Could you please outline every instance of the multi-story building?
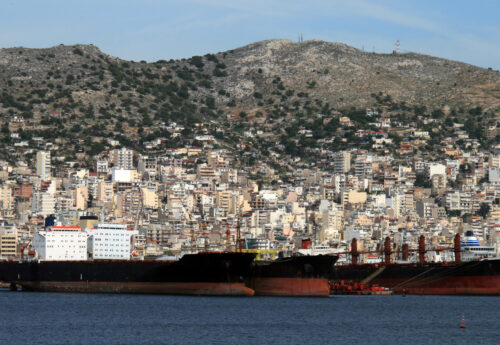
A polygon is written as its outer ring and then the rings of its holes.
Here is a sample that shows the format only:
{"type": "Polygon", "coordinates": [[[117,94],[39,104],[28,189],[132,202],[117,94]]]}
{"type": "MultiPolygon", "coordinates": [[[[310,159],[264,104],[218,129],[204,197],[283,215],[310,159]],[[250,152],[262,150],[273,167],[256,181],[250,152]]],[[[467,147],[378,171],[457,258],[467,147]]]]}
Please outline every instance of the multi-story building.
{"type": "Polygon", "coordinates": [[[490,167],[497,167],[495,168],[500,169],[500,154],[491,154],[490,159],[490,167]]]}
{"type": "Polygon", "coordinates": [[[111,153],[112,155],[112,161],[114,164],[115,169],[132,170],[134,169],[133,158],[133,151],[123,147],[124,148],[114,150],[113,149],[111,153]]]}
{"type": "Polygon", "coordinates": [[[432,192],[435,194],[441,194],[445,191],[446,187],[447,180],[445,174],[433,174],[431,178],[432,192]]]}
{"type": "Polygon", "coordinates": [[[121,215],[124,216],[133,217],[137,215],[140,209],[142,201],[141,200],[141,192],[138,190],[134,190],[130,189],[118,195],[120,201],[118,206],[120,206],[121,211],[121,215]]]}
{"type": "Polygon", "coordinates": [[[419,200],[417,201],[416,206],[416,210],[418,215],[423,219],[433,219],[437,218],[437,212],[433,212],[436,208],[437,210],[437,205],[435,204],[433,199],[427,198],[423,198],[425,199],[419,200]]]}
{"type": "Polygon", "coordinates": [[[32,196],[32,212],[39,214],[45,217],[54,213],[56,204],[55,196],[56,188],[54,181],[44,181],[38,186],[32,196]]]}
{"type": "Polygon", "coordinates": [[[74,206],[76,210],[84,210],[87,208],[89,196],[89,188],[86,186],[81,185],[76,187],[73,191],[73,196],[74,206]]]}
{"type": "Polygon", "coordinates": [[[18,245],[17,247],[18,242],[17,237],[18,239],[18,233],[16,225],[5,223],[0,224],[0,257],[6,258],[13,257],[17,256],[18,250],[18,245]]]}
{"type": "Polygon", "coordinates": [[[322,185],[320,190],[322,199],[328,200],[333,201],[336,195],[335,186],[333,185],[329,185],[323,184],[325,185],[322,185]]]}
{"type": "Polygon", "coordinates": [[[74,206],[74,201],[72,196],[66,195],[57,195],[55,198],[55,211],[59,213],[60,212],[64,212],[68,211],[73,210],[74,206]]]}
{"type": "Polygon", "coordinates": [[[398,193],[392,198],[393,208],[395,216],[395,217],[399,218],[406,214],[407,209],[406,208],[406,195],[403,193],[398,193]]]}
{"type": "Polygon", "coordinates": [[[142,156],[139,158],[138,165],[138,172],[142,174],[147,173],[148,177],[152,177],[156,176],[157,172],[157,158],[155,157],[142,156]]]}
{"type": "Polygon", "coordinates": [[[41,231],[35,232],[33,239],[33,249],[35,252],[35,258],[44,261],[52,261],[56,260],[69,261],[87,260],[87,232],[83,230],[78,226],[53,226],[41,231]]]}
{"type": "Polygon", "coordinates": [[[204,180],[211,181],[215,180],[219,178],[219,174],[217,170],[211,167],[206,164],[201,164],[197,166],[197,179],[200,180],[204,180]]]}
{"type": "Polygon", "coordinates": [[[33,186],[29,184],[25,183],[21,183],[16,185],[13,187],[13,195],[14,197],[26,200],[30,199],[32,195],[33,191],[33,186]]]}
{"type": "Polygon", "coordinates": [[[4,184],[0,185],[0,212],[1,210],[3,214],[10,212],[13,208],[14,204],[14,199],[11,185],[7,184],[4,184]]]}
{"type": "Polygon", "coordinates": [[[326,210],[322,211],[322,218],[321,231],[319,235],[319,239],[321,242],[325,240],[332,240],[336,242],[340,240],[340,235],[344,229],[344,213],[342,209],[339,205],[334,204],[333,208],[326,210]]]}
{"type": "Polygon", "coordinates": [[[334,163],[334,173],[337,174],[343,174],[349,171],[351,167],[351,156],[350,152],[342,151],[335,154],[333,159],[334,163]]]}
{"type": "Polygon", "coordinates": [[[446,192],[445,197],[446,208],[451,211],[459,211],[463,208],[461,208],[460,196],[460,192],[452,190],[450,190],[446,192]]]}
{"type": "Polygon", "coordinates": [[[41,180],[50,180],[52,176],[51,173],[51,155],[49,151],[38,151],[36,157],[36,172],[38,176],[40,176],[41,180]]]}
{"type": "Polygon", "coordinates": [[[229,210],[231,201],[232,191],[228,190],[224,190],[226,191],[221,191],[217,192],[216,199],[216,206],[223,209],[227,212],[229,210]]]}
{"type": "Polygon", "coordinates": [[[158,195],[154,189],[150,188],[141,188],[142,198],[143,207],[151,209],[156,210],[160,207],[160,201],[158,195]]]}
{"type": "Polygon", "coordinates": [[[100,181],[98,185],[96,197],[98,201],[102,201],[103,202],[108,203],[113,201],[114,193],[113,184],[112,182],[100,181]]]}
{"type": "Polygon", "coordinates": [[[490,214],[491,219],[497,222],[500,222],[500,205],[494,205],[491,207],[490,214]]]}
{"type": "Polygon", "coordinates": [[[459,200],[460,202],[460,208],[462,212],[467,213],[471,213],[472,211],[472,197],[470,192],[462,192],[461,191],[459,200]]]}
{"type": "Polygon", "coordinates": [[[355,166],[355,176],[361,176],[359,177],[369,176],[372,174],[373,156],[365,155],[361,155],[356,157],[355,166]]]}
{"type": "Polygon", "coordinates": [[[97,160],[95,164],[95,171],[99,174],[109,174],[110,172],[109,166],[109,162],[106,160],[97,160]]]}

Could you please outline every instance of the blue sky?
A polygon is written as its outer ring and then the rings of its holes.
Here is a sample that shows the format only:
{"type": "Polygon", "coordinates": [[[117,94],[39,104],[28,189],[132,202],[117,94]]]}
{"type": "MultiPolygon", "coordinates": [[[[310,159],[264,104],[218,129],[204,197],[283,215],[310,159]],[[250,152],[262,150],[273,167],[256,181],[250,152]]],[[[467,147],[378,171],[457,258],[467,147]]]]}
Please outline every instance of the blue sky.
{"type": "Polygon", "coordinates": [[[282,0],[94,0],[0,0],[0,47],[26,46],[36,48],[53,46],[58,44],[93,43],[109,54],[125,59],[155,61],[159,59],[181,58],[232,49],[260,40],[278,38],[297,40],[298,34],[302,33],[305,40],[314,39],[342,42],[368,51],[391,52],[397,39],[401,41],[401,51],[412,51],[466,62],[484,67],[500,68],[500,0],[402,0],[398,1],[382,0],[308,0],[304,1],[282,0]]]}

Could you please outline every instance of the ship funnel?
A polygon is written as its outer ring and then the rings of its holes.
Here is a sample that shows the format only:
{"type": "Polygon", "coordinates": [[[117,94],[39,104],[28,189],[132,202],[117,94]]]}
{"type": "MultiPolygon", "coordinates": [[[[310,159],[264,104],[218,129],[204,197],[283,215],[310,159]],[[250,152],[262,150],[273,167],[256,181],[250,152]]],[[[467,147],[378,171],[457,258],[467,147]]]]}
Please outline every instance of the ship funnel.
{"type": "Polygon", "coordinates": [[[55,223],[56,217],[54,215],[50,215],[45,218],[45,228],[51,227],[55,225],[55,223]]]}
{"type": "Polygon", "coordinates": [[[310,239],[302,239],[301,245],[301,249],[307,249],[311,248],[312,242],[310,239]]]}

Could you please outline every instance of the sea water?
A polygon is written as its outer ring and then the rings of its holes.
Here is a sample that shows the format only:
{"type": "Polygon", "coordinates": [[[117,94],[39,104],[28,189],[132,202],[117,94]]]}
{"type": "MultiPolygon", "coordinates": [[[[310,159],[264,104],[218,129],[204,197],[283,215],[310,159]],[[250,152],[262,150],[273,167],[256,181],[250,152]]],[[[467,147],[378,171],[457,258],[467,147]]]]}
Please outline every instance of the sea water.
{"type": "Polygon", "coordinates": [[[326,298],[224,297],[202,297],[147,295],[79,294],[14,292],[0,290],[0,344],[348,344],[500,344],[500,297],[422,296],[337,296],[326,298]],[[459,328],[462,315],[465,316],[466,329],[459,328]]]}

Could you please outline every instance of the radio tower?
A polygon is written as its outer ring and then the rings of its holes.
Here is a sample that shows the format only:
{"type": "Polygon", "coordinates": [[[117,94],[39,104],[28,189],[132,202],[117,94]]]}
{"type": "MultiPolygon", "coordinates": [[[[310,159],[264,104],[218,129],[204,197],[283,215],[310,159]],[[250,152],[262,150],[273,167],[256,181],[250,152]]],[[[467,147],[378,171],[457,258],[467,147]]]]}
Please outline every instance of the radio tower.
{"type": "Polygon", "coordinates": [[[395,54],[400,54],[400,42],[398,39],[395,44],[395,54]]]}

